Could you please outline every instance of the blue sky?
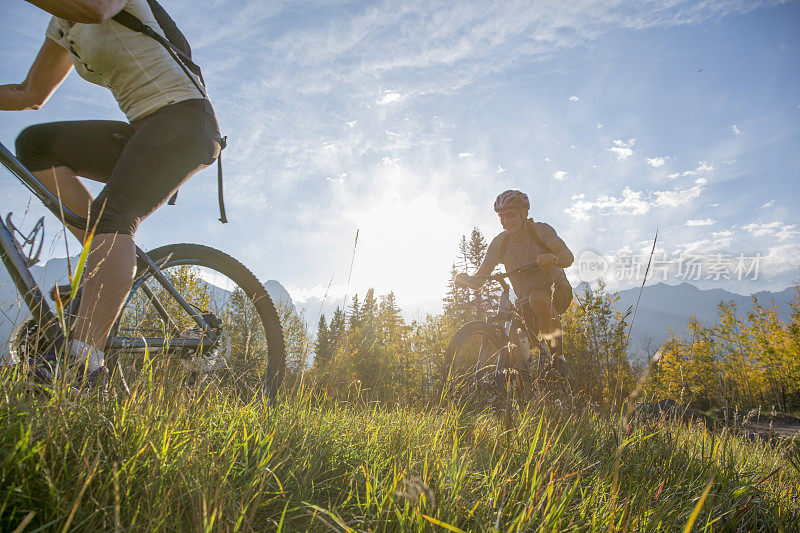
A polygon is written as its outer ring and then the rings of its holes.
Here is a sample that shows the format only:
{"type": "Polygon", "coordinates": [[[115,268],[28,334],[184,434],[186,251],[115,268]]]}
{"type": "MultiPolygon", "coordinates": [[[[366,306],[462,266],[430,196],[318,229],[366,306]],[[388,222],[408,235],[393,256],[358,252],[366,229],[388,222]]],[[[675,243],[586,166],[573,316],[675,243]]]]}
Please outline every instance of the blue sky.
{"type": "MultiPolygon", "coordinates": [[[[332,277],[327,306],[372,285],[380,294],[393,290],[409,312],[438,311],[459,237],[476,225],[490,237],[501,230],[491,206],[498,191],[520,188],[532,196],[532,217],[551,223],[577,255],[589,249],[613,265],[606,274],[612,286],[631,287],[637,280],[616,274],[628,255],[649,251],[656,228],[660,231],[657,255],[672,266],[666,281],[681,282],[678,259],[696,255],[704,265],[759,255],[758,279],[714,276],[712,266],[691,283],[743,293],[784,288],[798,278],[800,228],[796,205],[800,184],[800,5],[796,2],[753,1],[401,2],[162,1],[192,43],[196,61],[201,64],[229,147],[223,155],[230,225],[218,224],[215,169],[206,169],[183,186],[177,206],[166,206],[141,225],[136,241],[146,249],[170,242],[204,242],[237,256],[263,280],[278,279],[313,317],[332,277]],[[356,229],[360,230],[352,281],[347,280],[356,229]]],[[[29,123],[86,118],[123,119],[109,92],[84,82],[74,72],[40,112],[0,113],[0,141],[10,147],[17,132],[29,123]]],[[[21,82],[43,39],[48,16],[25,2],[13,0],[0,6],[1,82],[21,82]]],[[[6,174],[0,178],[0,211],[22,210],[30,195],[6,174]]],[[[49,240],[49,254],[64,256],[64,242],[49,240]]],[[[50,218],[48,236],[55,236],[56,220],[50,218]]],[[[576,282],[582,275],[574,269],[567,273],[576,282]]],[[[29,217],[45,210],[32,204],[29,217]]]]}

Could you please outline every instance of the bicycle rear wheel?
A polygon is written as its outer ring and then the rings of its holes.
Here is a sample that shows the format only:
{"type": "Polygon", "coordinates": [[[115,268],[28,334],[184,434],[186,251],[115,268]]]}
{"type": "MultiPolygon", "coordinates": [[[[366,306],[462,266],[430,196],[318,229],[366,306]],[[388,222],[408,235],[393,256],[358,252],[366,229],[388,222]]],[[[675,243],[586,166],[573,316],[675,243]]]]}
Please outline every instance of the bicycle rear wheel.
{"type": "MultiPolygon", "coordinates": [[[[204,316],[207,322],[219,330],[214,346],[206,350],[170,348],[160,350],[160,354],[178,358],[194,377],[213,377],[233,385],[238,392],[248,396],[258,393],[274,402],[285,372],[285,342],[277,311],[268,293],[255,276],[234,258],[216,249],[197,244],[175,244],[154,249],[147,254],[187,302],[204,316]]],[[[163,287],[140,260],[131,293],[112,331],[112,337],[143,338],[161,337],[175,345],[181,340],[203,338],[203,333],[191,317],[163,287]],[[158,301],[167,313],[172,324],[168,324],[157,310],[158,301]]],[[[107,354],[108,367],[120,373],[124,383],[134,378],[142,366],[143,354],[121,349],[107,354]]]]}
{"type": "Polygon", "coordinates": [[[538,356],[531,377],[531,386],[533,397],[555,406],[570,410],[574,408],[574,400],[569,369],[564,361],[551,353],[546,341],[540,340],[538,346],[538,356]]]}

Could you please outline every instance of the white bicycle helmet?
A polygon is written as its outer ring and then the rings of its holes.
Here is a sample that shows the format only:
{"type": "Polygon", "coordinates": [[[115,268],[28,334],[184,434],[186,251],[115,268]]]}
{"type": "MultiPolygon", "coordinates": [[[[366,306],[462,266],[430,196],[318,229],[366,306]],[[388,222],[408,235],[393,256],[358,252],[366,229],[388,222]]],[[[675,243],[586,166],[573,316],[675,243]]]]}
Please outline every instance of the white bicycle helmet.
{"type": "Polygon", "coordinates": [[[530,202],[528,196],[523,192],[516,190],[507,190],[498,195],[494,204],[494,210],[499,213],[501,210],[512,209],[522,209],[526,211],[530,209],[530,202]]]}

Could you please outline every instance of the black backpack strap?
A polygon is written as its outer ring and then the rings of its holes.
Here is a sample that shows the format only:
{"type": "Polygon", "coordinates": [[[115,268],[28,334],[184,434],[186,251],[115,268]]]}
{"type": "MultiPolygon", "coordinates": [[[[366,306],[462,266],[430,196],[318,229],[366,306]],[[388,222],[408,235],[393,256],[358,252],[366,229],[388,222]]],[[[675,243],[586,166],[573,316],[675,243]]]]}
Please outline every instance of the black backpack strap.
{"type": "MultiPolygon", "coordinates": [[[[111,18],[116,22],[133,31],[144,34],[161,44],[179,65],[190,80],[207,100],[208,97],[200,67],[191,58],[191,50],[189,44],[172,19],[156,0],[147,0],[157,22],[167,36],[171,36],[171,40],[166,39],[131,13],[123,10],[111,18]],[[195,74],[199,78],[202,85],[198,84],[190,72],[195,74]]],[[[227,137],[219,137],[217,140],[220,145],[220,154],[217,159],[218,165],[218,197],[220,212],[220,220],[223,224],[228,222],[225,211],[223,195],[222,151],[227,145],[227,137]]],[[[168,205],[174,205],[177,199],[177,190],[168,201],[168,205]]]]}
{"type": "Polygon", "coordinates": [[[542,249],[546,250],[551,253],[553,252],[548,245],[542,240],[537,231],[535,227],[535,222],[531,221],[526,221],[526,231],[531,239],[542,249]]]}
{"type": "Polygon", "coordinates": [[[218,164],[218,197],[220,213],[220,222],[224,224],[228,222],[225,211],[223,195],[223,185],[222,162],[222,151],[227,145],[227,136],[218,139],[220,146],[220,153],[217,160],[218,164]]]}
{"type": "Polygon", "coordinates": [[[153,39],[163,46],[181,67],[183,71],[205,98],[207,98],[207,94],[205,90],[204,83],[200,67],[183,51],[132,14],[123,10],[111,18],[116,22],[135,32],[141,33],[153,39]],[[200,80],[201,84],[198,84],[190,72],[196,75],[200,80]]]}
{"type": "Polygon", "coordinates": [[[192,58],[191,48],[188,41],[168,12],[161,6],[157,0],[146,0],[157,23],[164,33],[168,41],[184,54],[190,59],[192,58]]]}
{"type": "MultiPolygon", "coordinates": [[[[550,248],[542,239],[535,228],[535,222],[526,220],[525,225],[525,230],[528,235],[541,249],[546,250],[552,253],[550,248]]],[[[509,247],[510,237],[505,231],[500,246],[499,255],[501,263],[509,247]]]]}

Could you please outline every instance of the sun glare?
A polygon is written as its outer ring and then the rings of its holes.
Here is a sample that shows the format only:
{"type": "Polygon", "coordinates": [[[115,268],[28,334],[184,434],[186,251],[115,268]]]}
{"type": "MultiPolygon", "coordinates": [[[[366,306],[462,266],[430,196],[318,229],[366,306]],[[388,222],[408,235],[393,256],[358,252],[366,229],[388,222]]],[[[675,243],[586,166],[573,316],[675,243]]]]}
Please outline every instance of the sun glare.
{"type": "Polygon", "coordinates": [[[393,192],[367,210],[352,214],[359,230],[359,242],[354,265],[352,286],[360,292],[371,286],[380,294],[393,290],[402,301],[422,304],[438,300],[442,297],[450,266],[456,255],[458,238],[464,232],[465,222],[458,214],[445,208],[436,197],[428,193],[409,198],[404,197],[398,192],[393,192]]]}

